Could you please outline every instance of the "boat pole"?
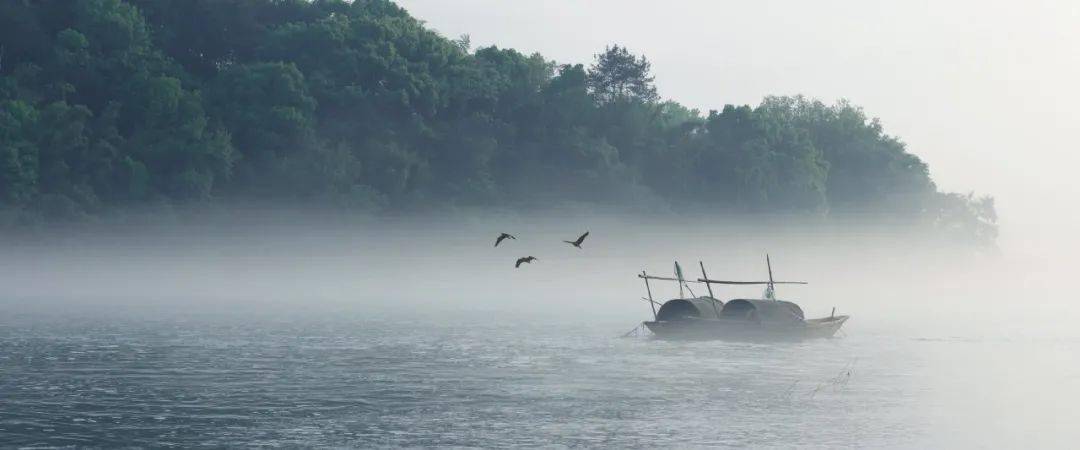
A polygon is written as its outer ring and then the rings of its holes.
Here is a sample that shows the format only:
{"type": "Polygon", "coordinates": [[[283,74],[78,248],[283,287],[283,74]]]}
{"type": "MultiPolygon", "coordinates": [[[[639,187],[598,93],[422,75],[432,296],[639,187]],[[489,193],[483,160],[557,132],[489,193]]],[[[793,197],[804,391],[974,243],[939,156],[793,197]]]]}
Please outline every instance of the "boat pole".
{"type": "Polygon", "coordinates": [[[717,318],[719,319],[720,317],[719,311],[716,305],[717,300],[714,295],[711,288],[711,283],[707,282],[708,278],[702,261],[699,261],[699,265],[701,269],[702,273],[702,277],[705,281],[709,294],[713,308],[717,318]]]}
{"type": "Polygon", "coordinates": [[[642,277],[644,280],[648,295],[648,300],[654,316],[654,321],[657,321],[657,312],[655,308],[655,301],[654,301],[651,293],[651,289],[649,285],[648,277],[644,269],[642,272],[642,277]]]}
{"type": "Polygon", "coordinates": [[[771,261],[767,252],[767,265],[768,269],[769,281],[767,288],[767,294],[768,300],[776,300],[774,283],[772,270],[771,269],[771,261]]]}
{"type": "Polygon", "coordinates": [[[679,298],[684,300],[685,296],[683,288],[685,284],[681,269],[677,261],[675,261],[674,268],[675,277],[677,281],[679,289],[679,298]]]}

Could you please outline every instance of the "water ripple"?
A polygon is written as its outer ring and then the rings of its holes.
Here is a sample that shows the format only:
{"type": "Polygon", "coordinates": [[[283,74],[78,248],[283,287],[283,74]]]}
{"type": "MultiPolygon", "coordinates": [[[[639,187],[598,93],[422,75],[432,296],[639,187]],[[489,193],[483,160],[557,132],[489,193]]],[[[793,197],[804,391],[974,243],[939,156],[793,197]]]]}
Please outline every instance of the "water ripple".
{"type": "Polygon", "coordinates": [[[237,445],[374,446],[600,446],[623,447],[681,446],[776,446],[869,447],[912,444],[926,429],[925,421],[911,414],[917,400],[908,356],[872,340],[854,339],[775,345],[707,343],[690,344],[618,338],[626,323],[602,325],[518,320],[480,324],[470,322],[335,318],[288,321],[215,320],[107,320],[54,319],[8,323],[0,329],[0,444],[17,446],[233,446],[237,445]],[[866,373],[841,384],[826,385],[855,359],[866,373]]]}

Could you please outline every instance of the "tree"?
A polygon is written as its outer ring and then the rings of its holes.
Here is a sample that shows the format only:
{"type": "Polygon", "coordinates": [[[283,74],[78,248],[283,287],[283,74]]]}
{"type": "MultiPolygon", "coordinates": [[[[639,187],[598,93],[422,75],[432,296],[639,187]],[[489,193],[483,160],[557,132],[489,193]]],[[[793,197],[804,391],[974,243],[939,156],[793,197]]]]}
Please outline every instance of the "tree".
{"type": "Polygon", "coordinates": [[[605,52],[595,55],[595,62],[588,70],[587,83],[591,93],[600,103],[631,102],[654,103],[660,98],[653,83],[655,78],[651,75],[651,64],[644,56],[638,57],[629,52],[627,48],[616,45],[606,47],[605,52]]]}
{"type": "Polygon", "coordinates": [[[209,88],[212,115],[228,130],[232,130],[232,141],[243,157],[239,162],[237,183],[254,190],[286,191],[294,186],[277,183],[265,174],[282,169],[277,164],[283,157],[311,157],[304,154],[316,146],[314,124],[315,100],[308,94],[303,75],[293,64],[275,63],[257,63],[248,65],[236,65],[221,72],[214,80],[209,88]]]}
{"type": "Polygon", "coordinates": [[[982,243],[992,240],[997,228],[992,199],[938,192],[925,163],[861,109],[843,101],[830,105],[801,97],[767,97],[758,105],[729,105],[706,116],[672,101],[660,101],[649,61],[618,45],[606,47],[589,68],[495,46],[473,50],[466,34],[455,41],[441,36],[389,0],[73,0],[69,1],[0,1],[0,221],[24,214],[41,220],[73,220],[109,214],[112,209],[153,203],[180,205],[209,200],[242,202],[252,198],[373,210],[428,209],[445,205],[512,206],[578,203],[752,212],[777,211],[816,215],[884,213],[935,226],[982,243]]]}
{"type": "Polygon", "coordinates": [[[31,134],[36,130],[37,110],[23,101],[0,101],[0,204],[23,204],[30,200],[37,191],[39,152],[35,138],[31,134]]]}

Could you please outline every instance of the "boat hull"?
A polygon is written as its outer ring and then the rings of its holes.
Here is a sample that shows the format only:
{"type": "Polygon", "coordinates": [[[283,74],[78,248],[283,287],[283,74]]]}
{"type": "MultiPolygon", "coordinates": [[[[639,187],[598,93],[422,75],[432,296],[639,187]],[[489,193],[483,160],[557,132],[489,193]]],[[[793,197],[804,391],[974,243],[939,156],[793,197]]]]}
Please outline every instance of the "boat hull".
{"type": "Polygon", "coordinates": [[[721,340],[744,341],[779,340],[797,340],[833,337],[849,316],[836,316],[819,319],[813,319],[791,323],[774,323],[745,320],[685,318],[681,320],[663,321],[649,321],[644,323],[657,338],[677,340],[721,340]]]}

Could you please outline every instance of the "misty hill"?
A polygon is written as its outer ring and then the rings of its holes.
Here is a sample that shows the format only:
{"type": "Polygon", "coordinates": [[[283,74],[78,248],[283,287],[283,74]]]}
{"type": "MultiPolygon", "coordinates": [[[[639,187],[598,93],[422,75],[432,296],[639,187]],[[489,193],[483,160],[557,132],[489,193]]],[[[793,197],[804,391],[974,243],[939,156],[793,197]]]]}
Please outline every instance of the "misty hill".
{"type": "Polygon", "coordinates": [[[543,57],[495,47],[471,49],[467,37],[453,40],[439,36],[392,2],[381,0],[336,1],[264,0],[136,0],[20,1],[0,1],[0,208],[7,224],[83,220],[142,205],[182,205],[252,201],[304,204],[368,211],[404,211],[463,207],[534,208],[571,202],[588,205],[663,205],[731,213],[790,213],[822,216],[881,215],[936,226],[977,241],[993,241],[996,219],[992,199],[938,192],[925,164],[858,107],[844,102],[830,105],[800,97],[768,97],[756,106],[727,105],[706,115],[661,98],[654,87],[648,60],[616,45],[587,64],[559,64],[543,57]]]}

